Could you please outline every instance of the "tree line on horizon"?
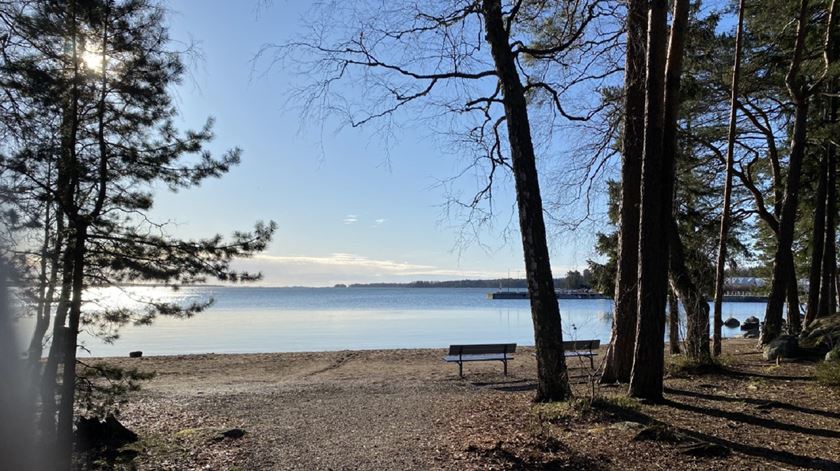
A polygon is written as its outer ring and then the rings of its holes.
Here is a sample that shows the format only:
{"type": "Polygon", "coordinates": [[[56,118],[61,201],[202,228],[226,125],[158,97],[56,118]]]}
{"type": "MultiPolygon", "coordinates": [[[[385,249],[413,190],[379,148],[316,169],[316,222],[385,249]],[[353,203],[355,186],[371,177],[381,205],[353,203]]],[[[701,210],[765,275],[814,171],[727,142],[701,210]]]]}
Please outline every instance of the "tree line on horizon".
{"type": "MultiPolygon", "coordinates": [[[[476,279],[433,281],[425,281],[421,280],[401,283],[376,282],[372,283],[337,284],[336,287],[395,287],[418,288],[483,288],[506,289],[520,289],[527,288],[527,279],[511,278],[500,278],[496,279],[476,279]]],[[[556,289],[582,290],[589,290],[594,286],[595,282],[591,270],[585,269],[582,273],[576,270],[569,270],[564,277],[554,279],[554,285],[556,289]]]]}

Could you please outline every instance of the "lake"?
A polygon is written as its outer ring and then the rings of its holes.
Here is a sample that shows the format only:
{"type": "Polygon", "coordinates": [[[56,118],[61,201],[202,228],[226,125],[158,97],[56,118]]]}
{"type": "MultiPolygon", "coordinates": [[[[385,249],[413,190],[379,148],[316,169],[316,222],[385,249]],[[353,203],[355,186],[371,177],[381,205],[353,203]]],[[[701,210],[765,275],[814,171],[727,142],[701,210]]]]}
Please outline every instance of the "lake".
{"type": "MultiPolygon", "coordinates": [[[[151,295],[177,302],[189,302],[212,297],[216,301],[212,307],[190,319],[159,318],[152,326],[126,326],[120,332],[120,339],[108,345],[84,330],[80,340],[89,352],[80,352],[80,356],[125,356],[129,351],[142,350],[145,355],[161,355],[199,353],[247,353],[409,348],[444,348],[453,343],[480,343],[515,342],[521,345],[534,345],[533,332],[528,300],[488,300],[486,288],[267,288],[245,287],[189,287],[174,291],[161,288],[132,287],[122,290],[112,288],[92,291],[90,306],[127,307],[140,305],[135,299],[151,295]]],[[[605,343],[610,338],[612,301],[608,300],[559,300],[565,339],[599,339],[605,343]]],[[[724,319],[731,317],[741,320],[752,315],[763,318],[765,303],[724,303],[724,319]]],[[[26,342],[33,323],[28,317],[18,320],[19,336],[26,342]]],[[[724,337],[740,335],[740,330],[724,328],[724,337]]]]}

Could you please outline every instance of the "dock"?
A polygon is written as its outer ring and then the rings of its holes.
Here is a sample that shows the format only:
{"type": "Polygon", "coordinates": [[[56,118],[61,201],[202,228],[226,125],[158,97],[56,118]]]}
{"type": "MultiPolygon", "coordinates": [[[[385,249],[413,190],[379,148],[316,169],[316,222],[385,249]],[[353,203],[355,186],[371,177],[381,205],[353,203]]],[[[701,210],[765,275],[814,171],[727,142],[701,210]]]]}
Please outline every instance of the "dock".
{"type": "MultiPolygon", "coordinates": [[[[529,293],[526,291],[496,291],[487,293],[487,299],[496,300],[520,300],[529,299],[529,293]]],[[[557,299],[612,299],[600,293],[592,292],[556,291],[557,299]]],[[[723,302],[767,302],[767,296],[738,294],[736,295],[724,295],[723,302]]],[[[714,301],[710,297],[709,302],[714,301]]]]}

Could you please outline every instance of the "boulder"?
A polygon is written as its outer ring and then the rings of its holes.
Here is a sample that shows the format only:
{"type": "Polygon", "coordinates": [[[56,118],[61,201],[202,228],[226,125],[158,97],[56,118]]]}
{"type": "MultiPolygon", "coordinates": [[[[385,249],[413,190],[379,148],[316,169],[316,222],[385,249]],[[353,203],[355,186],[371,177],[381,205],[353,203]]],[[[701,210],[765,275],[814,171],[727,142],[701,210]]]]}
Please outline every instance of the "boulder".
{"type": "Polygon", "coordinates": [[[745,319],[741,325],[741,330],[746,331],[756,329],[760,326],[760,321],[756,316],[751,316],[745,319]]]}
{"type": "Polygon", "coordinates": [[[828,362],[840,362],[840,345],[839,345],[825,355],[825,361],[828,362]]]}
{"type": "Polygon", "coordinates": [[[732,317],[730,317],[723,322],[723,325],[729,328],[735,328],[739,326],[740,322],[736,319],[732,317]]]}
{"type": "Polygon", "coordinates": [[[76,424],[75,439],[77,449],[82,451],[101,448],[116,449],[138,440],[138,435],[128,429],[124,426],[112,415],[108,415],[104,421],[101,421],[97,418],[88,418],[82,417],[78,419],[76,424]]]}
{"type": "Polygon", "coordinates": [[[742,334],[742,338],[749,339],[758,339],[760,335],[759,329],[755,328],[744,332],[744,334],[742,334]]]}
{"type": "Polygon", "coordinates": [[[814,349],[818,349],[822,348],[825,351],[835,345],[840,345],[840,314],[816,319],[807,325],[800,334],[800,345],[805,348],[814,349]]]}
{"type": "Polygon", "coordinates": [[[775,339],[765,346],[763,355],[765,360],[771,361],[783,358],[792,358],[796,356],[799,350],[799,346],[797,337],[789,335],[783,335],[775,339]]]}

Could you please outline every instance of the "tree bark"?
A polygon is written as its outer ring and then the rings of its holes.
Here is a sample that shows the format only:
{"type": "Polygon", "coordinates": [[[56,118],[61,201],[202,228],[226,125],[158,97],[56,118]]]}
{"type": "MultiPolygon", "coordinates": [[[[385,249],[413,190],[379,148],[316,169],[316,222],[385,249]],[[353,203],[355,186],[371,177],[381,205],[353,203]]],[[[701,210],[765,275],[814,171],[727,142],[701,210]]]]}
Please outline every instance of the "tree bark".
{"type": "Polygon", "coordinates": [[[766,309],[765,318],[761,333],[760,344],[767,344],[781,334],[783,309],[791,284],[790,273],[795,273],[791,254],[799,192],[801,168],[801,163],[804,156],[807,121],[807,116],[809,104],[806,99],[796,104],[793,136],[787,181],[781,214],[779,220],[779,234],[773,268],[773,279],[766,309]]]}
{"type": "Polygon", "coordinates": [[[43,238],[39,271],[38,298],[36,308],[36,323],[27,352],[27,358],[30,364],[29,369],[33,376],[38,369],[43,349],[43,342],[50,323],[51,305],[49,301],[54,293],[55,282],[57,274],[57,256],[60,252],[60,247],[57,246],[58,235],[53,235],[53,225],[52,202],[51,197],[47,196],[45,203],[43,238]],[[55,236],[55,244],[53,239],[55,236]]]}
{"type": "Polygon", "coordinates": [[[789,282],[787,286],[787,325],[789,333],[796,335],[801,331],[801,327],[799,293],[799,284],[795,261],[791,252],[789,257],[790,259],[790,267],[789,282]]]}
{"type": "Polygon", "coordinates": [[[625,89],[624,131],[622,137],[622,164],[620,212],[616,283],[614,297],[614,315],[611,341],[606,356],[605,367],[601,381],[607,383],[618,382],[629,383],[632,368],[638,306],[637,301],[639,239],[639,212],[641,180],[641,165],[644,146],[645,94],[645,45],[647,29],[646,4],[643,0],[628,0],[627,33],[627,43],[624,85],[625,89]]]}
{"type": "Polygon", "coordinates": [[[709,307],[707,299],[697,285],[693,282],[685,262],[684,249],[678,233],[676,222],[672,221],[669,232],[670,274],[672,288],[682,301],[686,314],[686,332],[683,344],[686,357],[700,364],[707,364],[711,362],[711,358],[709,338],[709,307]]]}
{"type": "Polygon", "coordinates": [[[68,324],[63,341],[63,369],[61,391],[61,398],[58,416],[57,438],[59,458],[59,463],[72,463],[73,441],[73,427],[76,379],[75,369],[76,365],[77,343],[81,315],[82,293],[84,286],[86,232],[88,227],[83,223],[76,223],[73,229],[74,233],[72,250],[73,256],[73,271],[72,294],[68,318],[68,324]]]}
{"type": "Polygon", "coordinates": [[[716,269],[714,304],[714,313],[713,352],[716,357],[721,354],[722,320],[722,303],[724,294],[725,268],[727,253],[727,241],[731,217],[731,201],[734,153],[734,146],[736,134],[737,106],[738,91],[740,72],[741,54],[743,39],[744,0],[739,0],[738,24],[736,34],[735,55],[731,88],[731,99],[726,160],[725,180],[717,260],[716,269]]]}
{"type": "Polygon", "coordinates": [[[673,289],[669,292],[668,300],[669,306],[669,350],[671,354],[680,354],[681,351],[679,343],[680,339],[679,332],[680,327],[679,314],[679,301],[676,293],[675,293],[673,289]]]}
{"type": "MultiPolygon", "coordinates": [[[[836,178],[837,168],[836,145],[834,140],[826,139],[826,177],[825,228],[822,263],[822,281],[817,309],[817,316],[828,316],[837,313],[837,286],[835,282],[837,275],[836,237],[837,185],[836,178]]],[[[825,44],[825,54],[826,70],[835,63],[840,51],[833,31],[836,20],[835,11],[836,1],[832,1],[830,5],[828,29],[825,44]]],[[[836,94],[838,81],[835,76],[825,82],[827,106],[827,121],[830,126],[836,125],[837,121],[838,101],[836,94]]]]}
{"type": "Polygon", "coordinates": [[[822,259],[822,279],[817,316],[822,317],[833,315],[837,312],[836,297],[836,288],[834,282],[836,275],[836,224],[835,220],[836,208],[836,160],[834,144],[829,144],[827,151],[827,165],[826,182],[827,186],[825,220],[825,230],[824,253],[822,259]]]}
{"type": "Polygon", "coordinates": [[[519,219],[534,331],[538,381],[536,400],[541,401],[568,400],[572,394],[568,379],[564,352],[560,313],[552,276],[544,223],[541,196],[524,90],[519,77],[507,30],[504,25],[500,0],[484,0],[482,7],[485,21],[486,39],[489,44],[502,90],[513,172],[515,181],[519,219]]]}
{"type": "Polygon", "coordinates": [[[811,261],[809,273],[809,283],[805,322],[806,326],[816,318],[820,296],[822,267],[823,247],[825,239],[825,217],[827,173],[827,155],[821,159],[817,186],[813,225],[811,261]]]}
{"type": "MultiPolygon", "coordinates": [[[[793,54],[788,72],[785,79],[788,90],[795,108],[792,138],[787,178],[779,221],[778,242],[774,259],[772,283],[765,314],[765,320],[761,331],[760,344],[765,345],[779,336],[781,332],[783,307],[791,280],[791,273],[796,274],[791,253],[794,234],[794,228],[798,204],[801,169],[801,164],[805,154],[810,91],[800,74],[806,35],[809,26],[808,17],[808,0],[801,0],[799,8],[797,30],[793,54]]],[[[827,31],[827,47],[832,35],[834,14],[830,14],[827,31]]],[[[834,9],[834,0],[830,9],[834,9]]]]}
{"type": "Polygon", "coordinates": [[[649,1],[646,76],[646,102],[640,219],[638,285],[638,312],[634,358],[628,394],[632,396],[657,401],[662,399],[664,363],[664,323],[667,288],[667,231],[662,231],[663,221],[668,221],[671,215],[663,210],[663,199],[671,200],[671,192],[664,189],[663,121],[664,111],[667,0],[649,1]]]}

